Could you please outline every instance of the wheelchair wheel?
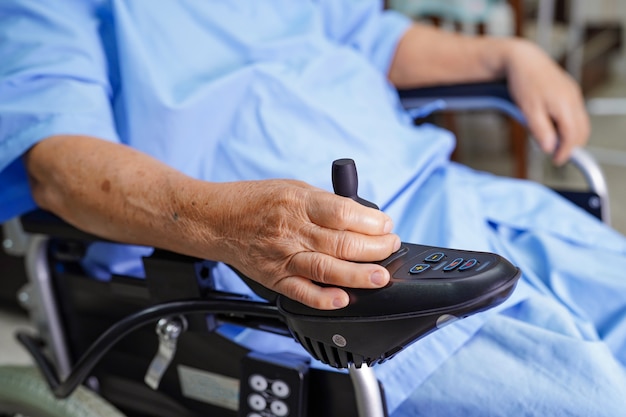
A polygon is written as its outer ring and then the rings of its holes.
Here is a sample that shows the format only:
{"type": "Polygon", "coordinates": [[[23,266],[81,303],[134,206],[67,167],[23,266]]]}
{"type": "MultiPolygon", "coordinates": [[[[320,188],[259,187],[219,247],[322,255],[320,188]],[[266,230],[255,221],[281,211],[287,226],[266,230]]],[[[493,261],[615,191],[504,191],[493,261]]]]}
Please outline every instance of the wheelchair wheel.
{"type": "Polygon", "coordinates": [[[77,389],[69,398],[60,400],[54,397],[46,383],[40,375],[38,370],[31,366],[0,366],[0,417],[14,416],[18,417],[125,417],[119,411],[95,393],[82,386],[77,389]]]}

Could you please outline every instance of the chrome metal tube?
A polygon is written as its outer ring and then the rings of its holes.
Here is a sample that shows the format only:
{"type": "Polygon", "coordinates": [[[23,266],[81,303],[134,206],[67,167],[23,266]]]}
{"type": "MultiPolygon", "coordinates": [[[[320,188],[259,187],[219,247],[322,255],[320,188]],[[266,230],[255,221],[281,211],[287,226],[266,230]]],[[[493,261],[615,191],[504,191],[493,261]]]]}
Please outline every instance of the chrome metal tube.
{"type": "Polygon", "coordinates": [[[356,397],[358,413],[359,417],[386,417],[385,413],[385,409],[379,383],[372,369],[365,364],[358,368],[351,363],[348,369],[353,385],[356,397]]]}

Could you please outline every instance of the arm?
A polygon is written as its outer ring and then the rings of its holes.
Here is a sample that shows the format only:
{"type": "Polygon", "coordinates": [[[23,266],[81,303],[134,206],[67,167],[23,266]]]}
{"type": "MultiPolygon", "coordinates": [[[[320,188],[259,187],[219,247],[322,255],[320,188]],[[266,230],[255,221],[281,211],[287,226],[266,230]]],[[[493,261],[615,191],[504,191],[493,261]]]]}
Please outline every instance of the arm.
{"type": "Polygon", "coordinates": [[[190,255],[225,262],[269,288],[316,308],[338,308],[348,303],[347,293],[337,288],[316,286],[312,281],[368,288],[384,286],[390,277],[385,269],[372,264],[350,263],[344,260],[369,261],[386,257],[400,244],[397,236],[390,234],[391,220],[381,212],[363,207],[351,201],[295,181],[268,181],[215,184],[192,179],[146,155],[119,143],[111,105],[117,85],[109,78],[109,60],[114,52],[105,48],[114,28],[106,19],[108,2],[44,1],[1,0],[0,5],[0,39],[5,35],[11,42],[0,42],[0,55],[4,59],[0,69],[0,123],[0,171],[18,158],[19,182],[15,188],[23,190],[30,184],[33,200],[20,195],[21,210],[31,209],[35,203],[85,231],[118,241],[165,248],[190,255]]]}
{"type": "Polygon", "coordinates": [[[372,261],[386,257],[399,248],[399,238],[391,233],[391,220],[383,213],[296,181],[274,180],[251,182],[211,183],[190,178],[146,155],[123,145],[85,136],[59,136],[48,137],[32,147],[24,157],[34,197],[38,205],[57,214],[77,227],[95,234],[122,242],[160,247],[192,256],[226,262],[267,287],[316,308],[326,309],[339,308],[348,304],[348,295],[339,288],[317,286],[313,281],[351,287],[375,288],[386,285],[389,279],[389,271],[377,265],[344,261],[372,261]]]}
{"type": "Polygon", "coordinates": [[[576,83],[541,50],[530,42],[517,38],[469,37],[444,31],[428,26],[414,24],[405,33],[399,42],[388,75],[391,82],[398,88],[418,87],[428,85],[486,81],[506,78],[513,97],[527,118],[530,131],[546,153],[552,153],[554,162],[559,165],[567,161],[573,147],[585,145],[590,132],[590,126],[582,95],[576,83]]]}

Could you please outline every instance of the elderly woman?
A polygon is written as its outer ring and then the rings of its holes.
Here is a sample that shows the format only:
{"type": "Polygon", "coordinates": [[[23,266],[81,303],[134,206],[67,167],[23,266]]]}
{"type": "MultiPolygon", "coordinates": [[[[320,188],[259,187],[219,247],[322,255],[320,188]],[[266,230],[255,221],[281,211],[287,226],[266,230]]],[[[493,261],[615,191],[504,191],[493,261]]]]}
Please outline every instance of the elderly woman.
{"type": "MultiPolygon", "coordinates": [[[[154,246],[229,264],[265,286],[317,309],[339,309],[350,301],[341,287],[378,288],[388,284],[389,271],[371,262],[388,257],[403,241],[500,253],[524,270],[514,296],[497,308],[450,325],[412,345],[395,359],[374,368],[385,387],[391,416],[442,415],[619,415],[626,405],[626,279],[626,239],[537,184],[476,172],[448,160],[455,141],[450,133],[429,125],[414,126],[399,104],[396,88],[505,78],[540,145],[559,165],[567,160],[572,148],[585,143],[590,129],[579,90],[572,80],[535,46],[520,39],[468,38],[415,24],[369,0],[295,0],[137,2],[124,0],[58,1],[3,0],[0,11],[0,222],[38,206],[93,234],[139,246],[96,245],[85,262],[95,278],[106,279],[111,272],[142,276],[139,258],[154,246]],[[329,162],[347,156],[356,160],[360,170],[360,194],[381,206],[381,212],[329,193],[329,162]]],[[[236,337],[242,344],[265,342],[268,349],[294,349],[294,342],[246,331],[236,337]]],[[[216,272],[222,288],[245,290],[237,277],[221,263],[216,272]]]]}

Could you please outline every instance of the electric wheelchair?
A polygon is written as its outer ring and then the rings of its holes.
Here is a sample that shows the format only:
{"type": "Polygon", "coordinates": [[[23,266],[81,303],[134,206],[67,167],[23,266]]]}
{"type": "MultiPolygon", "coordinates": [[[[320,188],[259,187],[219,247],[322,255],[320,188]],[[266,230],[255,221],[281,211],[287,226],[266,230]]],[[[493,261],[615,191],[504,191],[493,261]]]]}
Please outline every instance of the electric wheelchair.
{"type": "MultiPolygon", "coordinates": [[[[16,336],[32,356],[36,367],[0,367],[0,415],[128,417],[264,416],[343,416],[387,416],[383,390],[370,367],[390,359],[405,347],[456,318],[462,318],[501,303],[512,293],[521,271],[499,255],[403,243],[401,250],[380,263],[392,271],[392,284],[381,290],[350,290],[351,304],[344,310],[328,312],[313,310],[270,291],[241,276],[264,301],[214,290],[211,280],[212,262],[155,249],[152,255],[143,259],[146,280],[115,275],[107,282],[86,278],[80,263],[88,245],[98,239],[67,225],[47,212],[35,211],[5,225],[5,238],[14,242],[13,253],[23,255],[28,281],[18,297],[28,310],[36,333],[21,332],[16,336]],[[232,341],[227,332],[243,328],[260,330],[294,338],[310,355],[268,354],[252,351],[232,341]],[[338,369],[334,371],[309,366],[314,359],[338,369]]],[[[413,90],[400,92],[404,105],[420,117],[432,111],[486,109],[500,110],[523,123],[523,117],[511,101],[504,83],[413,90]]],[[[562,191],[566,196],[606,222],[610,219],[607,188],[602,173],[589,155],[580,149],[572,158],[589,183],[590,191],[562,191]]],[[[335,161],[331,172],[335,193],[371,205],[358,196],[356,169],[351,159],[335,161]]]]}

